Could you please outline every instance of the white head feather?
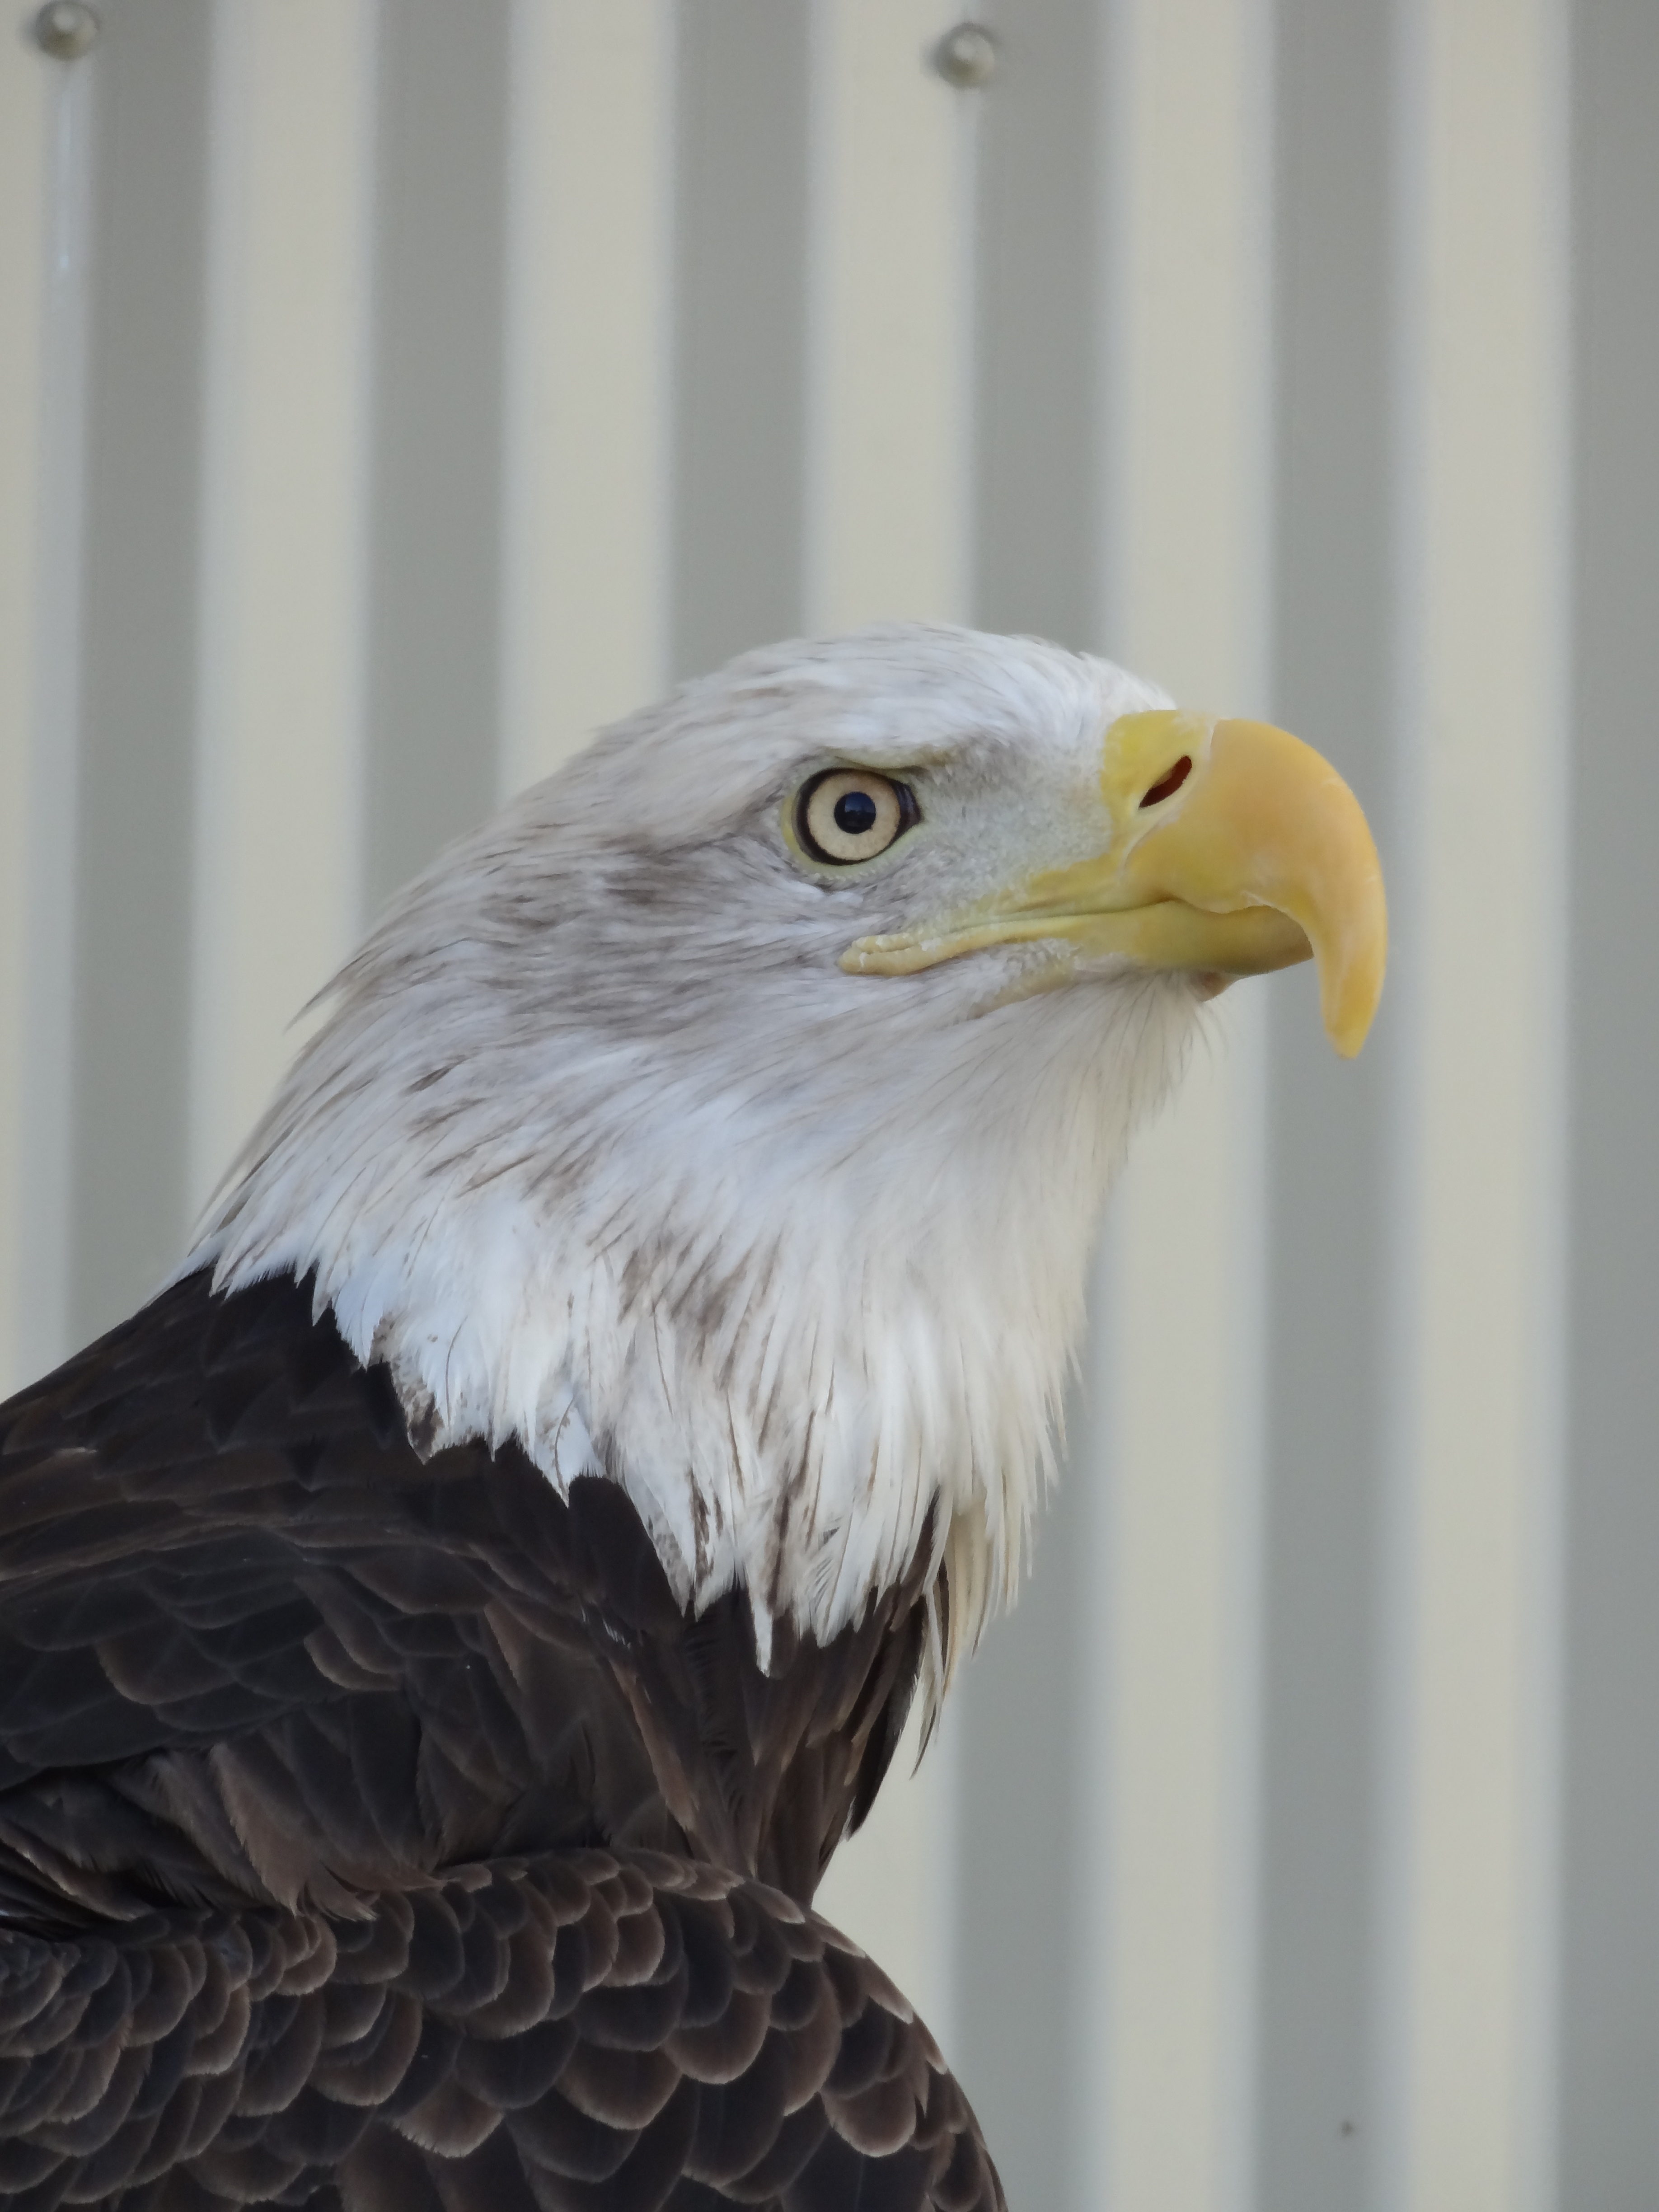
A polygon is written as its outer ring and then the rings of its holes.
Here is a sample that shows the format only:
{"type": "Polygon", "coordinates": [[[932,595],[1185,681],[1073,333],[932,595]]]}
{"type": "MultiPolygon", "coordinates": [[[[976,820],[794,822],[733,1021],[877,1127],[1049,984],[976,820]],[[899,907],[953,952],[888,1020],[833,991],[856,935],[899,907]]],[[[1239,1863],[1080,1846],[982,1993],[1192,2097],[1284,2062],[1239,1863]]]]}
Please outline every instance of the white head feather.
{"type": "Polygon", "coordinates": [[[932,1656],[930,1694],[1018,1579],[1025,1532],[1047,1475],[1099,1215],[1134,1123],[1164,1096],[1182,1060],[1200,999],[1190,981],[1104,962],[1075,966],[1067,988],[1021,995],[1042,947],[1001,946],[903,977],[848,975],[836,963],[848,945],[1084,849],[1076,807],[1116,715],[1168,701],[1109,665],[1033,641],[901,626],[751,654],[623,724],[444,855],[402,897],[332,988],[332,1015],[284,1081],[191,1255],[228,1289],[276,1272],[307,1274],[359,1358],[386,1361],[417,1440],[516,1439],[556,1485],[597,1470],[627,1486],[682,1600],[699,1607],[738,1581],[749,1590],[764,1663],[776,1617],[827,1638],[907,1569],[933,1512],[934,1563],[949,1563],[949,1632],[932,1656]],[[803,867],[780,827],[792,793],[817,769],[848,763],[903,772],[920,794],[923,822],[879,860],[838,872],[803,867]]]}

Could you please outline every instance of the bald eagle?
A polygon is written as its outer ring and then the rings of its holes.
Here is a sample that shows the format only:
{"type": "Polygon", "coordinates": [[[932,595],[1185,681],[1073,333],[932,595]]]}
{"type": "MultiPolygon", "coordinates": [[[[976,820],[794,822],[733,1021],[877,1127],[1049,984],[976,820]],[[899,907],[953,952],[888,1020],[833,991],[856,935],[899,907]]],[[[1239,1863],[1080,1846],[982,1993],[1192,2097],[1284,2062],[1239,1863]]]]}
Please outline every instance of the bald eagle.
{"type": "Polygon", "coordinates": [[[1356,1051],[1381,988],[1384,916],[1375,851],[1355,800],[1317,755],[1276,729],[1186,713],[1115,666],[1036,641],[902,626],[754,653],[621,725],[445,854],[404,894],[332,987],[328,1018],[277,1091],[179,1273],[133,1317],[0,1409],[0,2192],[15,2206],[340,2207],[343,2212],[985,2211],[1004,2199],[969,2108],[912,2007],[811,1905],[836,1844],[869,1810],[916,1697],[930,1718],[986,1619],[1015,1594],[1103,1206],[1132,1132],[1175,1082],[1206,999],[1230,979],[1316,956],[1328,1034],[1356,1051]]]}

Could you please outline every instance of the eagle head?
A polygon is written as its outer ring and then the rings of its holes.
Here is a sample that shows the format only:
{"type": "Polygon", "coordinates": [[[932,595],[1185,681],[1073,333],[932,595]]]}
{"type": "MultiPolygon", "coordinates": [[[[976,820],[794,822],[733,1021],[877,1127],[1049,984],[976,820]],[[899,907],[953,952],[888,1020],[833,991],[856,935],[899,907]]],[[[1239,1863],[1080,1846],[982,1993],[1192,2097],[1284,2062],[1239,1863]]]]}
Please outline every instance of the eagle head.
{"type": "Polygon", "coordinates": [[[595,1472],[626,1486],[685,1605],[744,1586],[765,1664],[775,1620],[827,1639],[929,1549],[928,1573],[947,1588],[928,1680],[936,1698],[957,1653],[1017,1584],[1024,1534],[1047,1475],[1099,1215],[1133,1128],[1170,1091],[1212,996],[1231,979],[1316,957],[1326,1029],[1340,1052],[1358,1049],[1381,988],[1386,924],[1376,854],[1356,801],[1327,763],[1282,731],[1177,710],[1164,693],[1103,660],[1029,640],[900,624],[753,653],[620,724],[443,855],[401,896],[331,988],[329,1018],[295,1063],[211,1211],[193,1259],[228,1289],[280,1271],[306,1277],[361,1359],[386,1362],[420,1445],[515,1439],[556,1486],[595,1472]]]}

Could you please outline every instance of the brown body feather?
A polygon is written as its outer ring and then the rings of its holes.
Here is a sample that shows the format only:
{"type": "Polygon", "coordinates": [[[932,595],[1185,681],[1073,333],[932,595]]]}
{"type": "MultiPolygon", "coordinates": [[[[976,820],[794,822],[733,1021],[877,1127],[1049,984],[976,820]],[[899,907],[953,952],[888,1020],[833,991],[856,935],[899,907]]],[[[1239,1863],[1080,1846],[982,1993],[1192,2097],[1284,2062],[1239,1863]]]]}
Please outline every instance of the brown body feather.
{"type": "Polygon", "coordinates": [[[217,1299],[197,1274],[0,1412],[0,2199],[21,2205],[418,2207],[702,2212],[738,2203],[797,2212],[989,2212],[1002,2198],[970,2114],[926,2031],[878,1972],[808,1910],[823,1864],[874,1796],[903,1727],[925,1633],[921,1569],[823,1648],[781,1626],[764,1674],[740,1591],[692,1619],[678,1604],[634,1508],[616,1484],[579,1480],[565,1502],[514,1447],[416,1453],[383,1371],[362,1368],[289,1279],[217,1299]]]}

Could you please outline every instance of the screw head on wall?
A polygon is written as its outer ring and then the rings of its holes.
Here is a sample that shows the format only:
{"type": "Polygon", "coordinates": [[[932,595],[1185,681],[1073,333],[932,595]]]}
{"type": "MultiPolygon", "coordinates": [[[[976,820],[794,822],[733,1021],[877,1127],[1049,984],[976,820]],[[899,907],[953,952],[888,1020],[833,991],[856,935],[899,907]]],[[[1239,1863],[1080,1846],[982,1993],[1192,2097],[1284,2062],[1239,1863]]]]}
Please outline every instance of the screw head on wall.
{"type": "Polygon", "coordinates": [[[102,27],[94,9],[82,0],[50,0],[35,15],[31,28],[33,40],[42,52],[54,58],[76,59],[86,54],[96,42],[102,27]]]}
{"type": "Polygon", "coordinates": [[[972,21],[962,21],[945,33],[933,49],[932,58],[934,70],[947,83],[960,88],[977,88],[988,82],[997,67],[997,45],[988,30],[972,21]]]}

